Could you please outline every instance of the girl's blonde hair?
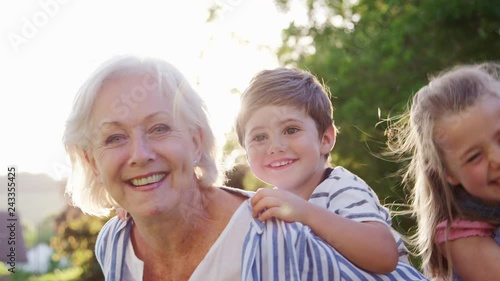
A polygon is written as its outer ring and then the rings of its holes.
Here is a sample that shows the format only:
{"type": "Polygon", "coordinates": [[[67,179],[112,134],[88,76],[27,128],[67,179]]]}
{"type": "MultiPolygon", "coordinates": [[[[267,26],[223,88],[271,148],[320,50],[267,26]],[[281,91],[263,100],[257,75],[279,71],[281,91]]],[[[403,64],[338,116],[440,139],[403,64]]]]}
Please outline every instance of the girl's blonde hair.
{"type": "MultiPolygon", "coordinates": [[[[113,78],[131,75],[144,75],[143,83],[144,89],[132,89],[132,98],[138,103],[146,94],[146,90],[151,87],[156,87],[161,93],[170,97],[173,101],[174,118],[178,118],[192,130],[199,130],[202,135],[202,154],[194,171],[198,179],[200,185],[206,187],[223,182],[223,178],[219,171],[219,164],[215,139],[209,122],[207,109],[205,103],[190,85],[182,74],[172,65],[162,60],[151,58],[141,58],[127,55],[113,58],[105,62],[90,76],[77,93],[63,136],[63,141],[72,166],[72,172],[67,182],[66,193],[70,196],[72,203],[86,213],[99,216],[107,216],[110,210],[118,206],[99,181],[85,157],[91,150],[92,133],[91,118],[93,106],[101,87],[106,80],[113,78]]],[[[128,103],[120,103],[119,99],[116,103],[110,104],[110,109],[122,114],[129,114],[133,108],[127,107],[128,103]]]]}
{"type": "Polygon", "coordinates": [[[499,63],[487,63],[478,65],[465,65],[454,68],[436,77],[430,79],[430,83],[417,92],[407,110],[392,123],[386,132],[390,153],[402,161],[410,161],[403,174],[403,181],[409,186],[413,186],[411,194],[412,214],[416,217],[418,226],[415,234],[411,239],[422,259],[423,271],[429,277],[452,278],[452,267],[451,260],[446,260],[440,248],[435,241],[435,233],[437,224],[443,221],[451,222],[458,217],[468,217],[468,213],[457,204],[456,194],[461,187],[453,187],[446,181],[445,166],[441,156],[443,152],[439,146],[434,126],[436,122],[444,117],[460,113],[474,105],[481,99],[487,96],[500,97],[500,83],[498,79],[500,67],[499,63]]]}

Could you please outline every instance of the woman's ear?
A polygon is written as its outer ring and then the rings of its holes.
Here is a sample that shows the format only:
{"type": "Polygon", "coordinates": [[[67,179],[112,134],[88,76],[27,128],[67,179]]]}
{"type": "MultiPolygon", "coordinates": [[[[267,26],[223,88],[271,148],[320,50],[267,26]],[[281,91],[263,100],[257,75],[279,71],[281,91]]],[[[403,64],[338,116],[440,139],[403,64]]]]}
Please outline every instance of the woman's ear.
{"type": "Polygon", "coordinates": [[[197,128],[193,130],[192,131],[192,139],[194,147],[194,151],[193,153],[194,159],[198,164],[201,159],[203,151],[203,139],[204,137],[203,132],[201,128],[197,128]]]}
{"type": "Polygon", "coordinates": [[[325,155],[330,153],[334,146],[336,141],[336,133],[334,128],[331,124],[325,131],[322,136],[321,139],[320,152],[321,150],[322,155],[325,155]]]}
{"type": "Polygon", "coordinates": [[[84,151],[84,154],[86,162],[90,165],[95,175],[98,176],[100,175],[96,164],[95,159],[92,154],[88,151],[84,151]]]}

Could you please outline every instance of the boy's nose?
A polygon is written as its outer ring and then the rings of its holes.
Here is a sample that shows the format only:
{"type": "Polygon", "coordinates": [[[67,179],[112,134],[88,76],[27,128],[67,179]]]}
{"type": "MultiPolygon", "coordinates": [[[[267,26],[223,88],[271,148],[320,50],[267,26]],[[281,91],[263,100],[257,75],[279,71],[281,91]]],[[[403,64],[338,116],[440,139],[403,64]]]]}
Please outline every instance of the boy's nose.
{"type": "Polygon", "coordinates": [[[285,151],[286,147],[286,146],[283,141],[280,137],[273,137],[271,141],[267,151],[268,154],[273,154],[285,151]]]}
{"type": "Polygon", "coordinates": [[[138,137],[131,140],[131,154],[129,160],[129,164],[132,166],[143,166],[155,159],[156,155],[151,146],[148,139],[145,137],[138,137]]]}

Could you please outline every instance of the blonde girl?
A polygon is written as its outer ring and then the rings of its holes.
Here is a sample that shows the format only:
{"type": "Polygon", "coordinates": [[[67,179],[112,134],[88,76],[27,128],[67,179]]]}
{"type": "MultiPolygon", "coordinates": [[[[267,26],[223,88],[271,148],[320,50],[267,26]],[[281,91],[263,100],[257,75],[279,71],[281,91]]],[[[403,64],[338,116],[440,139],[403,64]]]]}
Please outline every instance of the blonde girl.
{"type": "Polygon", "coordinates": [[[412,240],[422,258],[423,271],[428,277],[438,280],[500,280],[500,249],[495,232],[500,222],[500,84],[498,77],[500,66],[495,63],[477,65],[465,65],[454,68],[432,79],[429,83],[416,93],[409,108],[387,131],[389,150],[401,160],[408,160],[409,164],[404,174],[404,182],[412,186],[412,211],[418,221],[418,228],[412,240]]]}

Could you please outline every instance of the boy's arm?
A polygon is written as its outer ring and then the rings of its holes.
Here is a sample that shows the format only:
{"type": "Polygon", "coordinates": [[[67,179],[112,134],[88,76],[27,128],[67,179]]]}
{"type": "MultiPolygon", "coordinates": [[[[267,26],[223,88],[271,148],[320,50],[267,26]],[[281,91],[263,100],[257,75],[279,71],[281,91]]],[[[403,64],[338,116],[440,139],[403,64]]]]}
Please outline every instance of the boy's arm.
{"type": "Polygon", "coordinates": [[[306,213],[306,217],[302,223],[309,226],[313,232],[324,240],[357,266],[366,270],[378,273],[388,273],[392,271],[396,268],[399,256],[397,246],[394,238],[388,226],[380,222],[359,222],[343,217],[317,205],[308,202],[309,207],[306,213]]]}
{"type": "Polygon", "coordinates": [[[324,240],[357,266],[368,271],[381,274],[393,271],[396,267],[398,260],[398,250],[393,236],[388,226],[379,222],[358,222],[345,218],[315,204],[311,203],[296,195],[282,190],[265,188],[258,191],[251,201],[253,208],[254,216],[258,216],[260,220],[265,220],[271,217],[275,217],[287,221],[296,221],[309,226],[314,233],[324,240]]]}
{"type": "MultiPolygon", "coordinates": [[[[492,237],[467,237],[448,242],[450,253],[452,259],[454,271],[460,276],[461,280],[467,281],[484,280],[500,280],[500,247],[492,237]]],[[[445,243],[441,245],[442,252],[446,255],[445,243]]]]}

